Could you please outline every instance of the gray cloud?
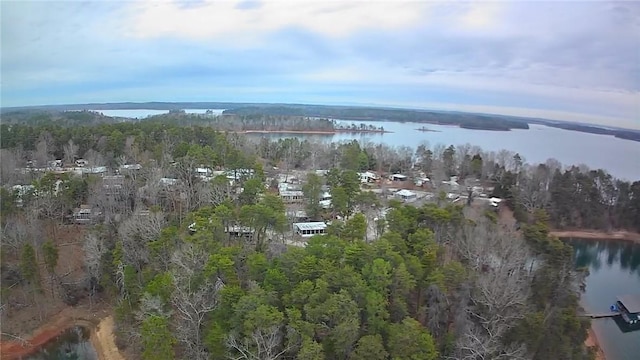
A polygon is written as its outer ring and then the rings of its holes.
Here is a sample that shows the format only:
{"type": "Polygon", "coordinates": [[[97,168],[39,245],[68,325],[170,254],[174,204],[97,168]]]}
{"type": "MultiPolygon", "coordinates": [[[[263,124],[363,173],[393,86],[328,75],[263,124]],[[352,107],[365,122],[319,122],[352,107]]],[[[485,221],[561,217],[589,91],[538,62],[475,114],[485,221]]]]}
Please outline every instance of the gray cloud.
{"type": "MultiPolygon", "coordinates": [[[[357,29],[344,36],[324,36],[316,27],[286,23],[272,30],[243,36],[243,41],[237,41],[233,34],[215,38],[190,38],[177,33],[150,38],[132,37],[130,24],[142,8],[142,3],[100,2],[1,2],[3,98],[16,103],[32,101],[27,98],[32,90],[66,93],[70,102],[92,92],[97,95],[132,93],[138,88],[167,90],[169,85],[229,93],[230,89],[241,95],[242,89],[271,88],[278,94],[295,93],[275,89],[317,89],[324,99],[332,92],[345,97],[345,102],[364,96],[362,89],[375,89],[376,98],[393,98],[398,94],[435,94],[456,96],[451,100],[495,106],[516,106],[583,112],[625,117],[637,117],[640,86],[640,2],[547,2],[429,3],[420,21],[402,27],[382,28],[375,24],[357,29]]],[[[243,12],[263,12],[264,2],[247,1],[236,4],[243,12]]],[[[323,16],[338,16],[358,4],[347,3],[333,8],[322,8],[323,16]]],[[[205,6],[205,1],[189,1],[176,11],[187,11],[205,6]]],[[[102,101],[119,101],[117,97],[102,101]]]]}

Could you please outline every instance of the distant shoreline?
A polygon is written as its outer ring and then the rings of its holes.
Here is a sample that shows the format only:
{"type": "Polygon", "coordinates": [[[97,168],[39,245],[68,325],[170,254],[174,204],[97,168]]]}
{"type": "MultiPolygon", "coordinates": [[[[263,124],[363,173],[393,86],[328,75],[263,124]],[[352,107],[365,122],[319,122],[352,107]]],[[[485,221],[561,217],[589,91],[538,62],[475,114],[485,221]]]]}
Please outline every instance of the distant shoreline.
{"type": "Polygon", "coordinates": [[[549,234],[561,238],[577,238],[597,240],[622,240],[640,244],[640,233],[625,231],[615,231],[609,232],[593,230],[580,229],[576,230],[552,230],[549,234]]]}
{"type": "Polygon", "coordinates": [[[386,133],[392,133],[392,131],[380,130],[371,130],[349,129],[336,129],[334,130],[250,130],[228,131],[229,132],[241,134],[290,134],[329,135],[334,135],[340,133],[377,133],[381,134],[386,133]]]}

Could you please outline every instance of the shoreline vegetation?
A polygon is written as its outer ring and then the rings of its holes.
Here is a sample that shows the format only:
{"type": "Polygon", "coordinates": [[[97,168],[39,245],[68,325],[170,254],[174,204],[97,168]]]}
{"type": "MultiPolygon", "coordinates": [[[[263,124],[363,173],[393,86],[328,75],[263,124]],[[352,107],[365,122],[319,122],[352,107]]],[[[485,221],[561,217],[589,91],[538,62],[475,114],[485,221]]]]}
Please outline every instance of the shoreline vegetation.
{"type": "MultiPolygon", "coordinates": [[[[159,110],[168,110],[170,114],[164,114],[150,117],[150,119],[167,118],[167,115],[184,115],[184,109],[225,109],[220,117],[239,117],[244,118],[258,115],[276,117],[306,117],[320,119],[336,119],[359,122],[370,121],[408,122],[452,126],[473,130],[509,131],[515,129],[529,129],[529,124],[535,124],[572,131],[611,136],[621,139],[640,142],[640,131],[631,129],[610,129],[595,125],[585,125],[577,123],[543,119],[474,113],[428,110],[364,107],[288,104],[195,102],[147,102],[138,103],[75,104],[0,108],[0,112],[7,121],[14,119],[24,119],[39,113],[41,120],[60,119],[59,112],[72,111],[77,113],[77,124],[100,122],[121,121],[121,118],[102,116],[82,116],[82,113],[92,113],[88,109],[97,110],[138,110],[142,109],[159,110]]],[[[200,114],[198,123],[211,118],[212,113],[200,114]]],[[[323,131],[328,129],[312,129],[323,131]]]]}
{"type": "Polygon", "coordinates": [[[554,230],[550,231],[550,235],[560,238],[578,238],[594,240],[620,240],[632,242],[640,244],[640,233],[627,231],[610,231],[612,232],[586,229],[577,229],[575,230],[554,230]]]}
{"type": "Polygon", "coordinates": [[[586,340],[585,341],[585,346],[594,350],[595,356],[594,360],[606,360],[606,357],[604,352],[600,344],[596,334],[592,327],[588,329],[588,335],[586,340]]]}

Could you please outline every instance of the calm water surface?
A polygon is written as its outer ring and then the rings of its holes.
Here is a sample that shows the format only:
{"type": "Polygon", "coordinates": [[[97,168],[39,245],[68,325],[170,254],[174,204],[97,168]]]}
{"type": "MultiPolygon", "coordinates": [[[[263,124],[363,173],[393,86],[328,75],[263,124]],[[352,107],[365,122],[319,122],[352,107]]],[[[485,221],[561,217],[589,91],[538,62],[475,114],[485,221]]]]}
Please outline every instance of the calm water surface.
{"type": "MultiPolygon", "coordinates": [[[[553,157],[565,165],[575,165],[584,164],[593,169],[605,169],[614,176],[632,181],[640,180],[640,142],[620,139],[610,136],[591,134],[565,130],[538,125],[531,125],[529,130],[496,131],[472,130],[451,126],[409,123],[387,122],[353,122],[383,127],[392,133],[374,133],[360,134],[342,133],[334,135],[293,135],[302,138],[319,141],[343,141],[356,140],[363,142],[384,143],[391,146],[408,146],[414,148],[427,141],[432,147],[437,144],[452,145],[461,145],[468,144],[480,146],[485,151],[498,151],[504,149],[519,153],[528,163],[542,163],[553,157]],[[424,126],[435,131],[425,132],[415,130],[424,126]]],[[[291,134],[253,134],[251,136],[260,136],[274,139],[291,137],[291,134]]],[[[352,121],[343,121],[348,125],[352,121]]]]}
{"type": "Polygon", "coordinates": [[[97,354],[89,339],[90,334],[87,328],[76,326],[66,331],[53,342],[42,349],[36,354],[28,358],[28,360],[98,360],[97,354]]]}
{"type": "MultiPolygon", "coordinates": [[[[589,273],[586,279],[586,289],[581,298],[582,305],[587,312],[602,313],[609,312],[609,306],[614,303],[617,295],[630,294],[640,294],[640,245],[627,242],[596,240],[568,239],[574,250],[576,267],[588,267],[589,273]]],[[[608,360],[640,360],[640,330],[625,333],[613,318],[592,319],[593,328],[608,360]]]]}

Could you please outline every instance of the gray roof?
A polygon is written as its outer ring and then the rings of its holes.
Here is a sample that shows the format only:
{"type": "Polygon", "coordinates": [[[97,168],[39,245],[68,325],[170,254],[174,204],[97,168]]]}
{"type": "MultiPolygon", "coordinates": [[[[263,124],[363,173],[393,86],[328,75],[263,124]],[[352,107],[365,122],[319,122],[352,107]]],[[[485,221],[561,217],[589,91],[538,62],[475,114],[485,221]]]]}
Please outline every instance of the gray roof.
{"type": "Polygon", "coordinates": [[[302,231],[303,230],[323,230],[327,227],[326,223],[322,222],[306,222],[302,223],[295,223],[292,225],[302,231]]]}
{"type": "Polygon", "coordinates": [[[617,297],[618,301],[622,303],[627,310],[631,313],[640,313],[640,294],[629,294],[627,295],[622,295],[617,297]]]}
{"type": "Polygon", "coordinates": [[[295,190],[282,190],[284,191],[280,191],[280,196],[284,197],[285,196],[304,196],[304,192],[303,191],[295,190]]]}

